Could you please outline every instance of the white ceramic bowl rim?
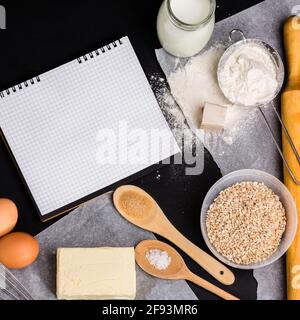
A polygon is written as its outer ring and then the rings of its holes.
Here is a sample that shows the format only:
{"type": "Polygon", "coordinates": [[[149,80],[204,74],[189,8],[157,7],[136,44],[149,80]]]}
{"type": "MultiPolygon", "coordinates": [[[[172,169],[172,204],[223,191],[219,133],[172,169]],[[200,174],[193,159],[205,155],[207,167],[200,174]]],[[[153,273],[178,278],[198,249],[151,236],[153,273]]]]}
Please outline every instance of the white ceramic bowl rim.
{"type": "Polygon", "coordinates": [[[284,255],[292,243],[296,234],[298,221],[297,208],[293,198],[286,186],[278,179],[272,175],[260,170],[248,169],[239,170],[226,175],[216,182],[209,190],[203,202],[200,219],[201,221],[201,232],[206,244],[212,253],[222,262],[232,267],[239,269],[257,269],[271,264],[284,255]],[[209,207],[222,190],[242,181],[256,181],[265,183],[270,188],[278,195],[286,210],[287,220],[287,225],[279,246],[276,252],[269,258],[261,262],[247,265],[238,265],[221,255],[214,247],[211,243],[207,235],[206,224],[206,215],[209,207]],[[273,189],[277,187],[282,191],[273,189]],[[274,184],[273,188],[270,184],[274,184]],[[230,180],[231,182],[226,185],[230,180]]]}

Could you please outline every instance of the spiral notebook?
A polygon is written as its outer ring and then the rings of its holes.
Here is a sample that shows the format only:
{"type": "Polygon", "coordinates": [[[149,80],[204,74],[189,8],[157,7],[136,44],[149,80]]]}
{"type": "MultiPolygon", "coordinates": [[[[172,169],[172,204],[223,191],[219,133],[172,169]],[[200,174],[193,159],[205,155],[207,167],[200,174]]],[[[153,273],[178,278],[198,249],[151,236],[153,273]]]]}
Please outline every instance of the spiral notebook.
{"type": "Polygon", "coordinates": [[[0,125],[3,138],[7,145],[43,221],[67,211],[92,198],[116,183],[178,153],[179,149],[164,117],[128,38],[124,37],[117,41],[109,44],[50,71],[0,92],[0,125]],[[156,138],[159,131],[159,140],[156,138]]]}

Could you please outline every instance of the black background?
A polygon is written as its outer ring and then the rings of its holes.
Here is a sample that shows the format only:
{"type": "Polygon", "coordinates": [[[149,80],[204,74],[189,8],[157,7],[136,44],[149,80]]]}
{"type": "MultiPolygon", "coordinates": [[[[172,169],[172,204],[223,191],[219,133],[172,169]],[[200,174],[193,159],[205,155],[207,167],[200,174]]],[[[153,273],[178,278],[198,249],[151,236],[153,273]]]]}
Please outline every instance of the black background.
{"type": "MultiPolygon", "coordinates": [[[[0,90],[4,89],[40,74],[125,35],[129,36],[148,78],[153,74],[161,71],[154,54],[154,49],[160,47],[156,34],[156,16],[162,0],[131,0],[89,1],[28,1],[24,2],[14,1],[1,1],[7,12],[7,30],[0,30],[0,90]]],[[[199,246],[207,250],[200,233],[199,226],[199,215],[203,199],[210,186],[221,177],[220,171],[207,152],[205,158],[205,172],[200,176],[185,176],[184,167],[179,168],[172,165],[163,167],[159,171],[161,178],[157,179],[157,171],[133,182],[153,195],[172,222],[186,235],[199,246]]],[[[41,223],[31,201],[2,141],[0,141],[0,197],[9,197],[15,201],[19,209],[20,218],[16,230],[26,231],[34,235],[44,229],[56,220],[46,223],[41,223]]],[[[256,283],[250,271],[244,271],[234,270],[237,280],[233,286],[224,288],[244,299],[256,299],[256,283]]],[[[216,16],[218,21],[242,10],[261,1],[237,1],[219,0],[216,16]]],[[[219,285],[198,266],[185,256],[187,262],[190,268],[198,274],[219,285]]],[[[216,299],[215,296],[191,284],[194,291],[200,299],[216,299]]]]}

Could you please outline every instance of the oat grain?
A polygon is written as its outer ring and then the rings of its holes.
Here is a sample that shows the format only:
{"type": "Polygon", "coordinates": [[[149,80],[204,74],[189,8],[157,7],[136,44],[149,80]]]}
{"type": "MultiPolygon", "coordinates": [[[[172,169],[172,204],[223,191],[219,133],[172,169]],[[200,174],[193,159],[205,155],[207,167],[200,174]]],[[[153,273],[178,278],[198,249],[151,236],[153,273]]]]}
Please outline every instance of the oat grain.
{"type": "Polygon", "coordinates": [[[277,249],[279,245],[286,226],[286,217],[285,210],[278,196],[269,188],[265,184],[257,182],[240,182],[222,191],[212,204],[207,213],[206,223],[208,238],[218,252],[228,259],[237,264],[242,264],[247,265],[263,261],[270,257],[277,249]]]}

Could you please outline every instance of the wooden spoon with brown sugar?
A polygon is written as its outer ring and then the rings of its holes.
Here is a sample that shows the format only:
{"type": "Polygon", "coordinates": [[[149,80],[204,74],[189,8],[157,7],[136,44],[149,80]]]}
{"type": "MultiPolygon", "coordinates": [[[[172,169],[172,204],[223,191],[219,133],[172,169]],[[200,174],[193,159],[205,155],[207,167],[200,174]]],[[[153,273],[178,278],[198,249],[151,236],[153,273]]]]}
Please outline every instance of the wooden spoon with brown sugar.
{"type": "Polygon", "coordinates": [[[216,279],[222,283],[228,285],[234,284],[235,276],[230,270],[217,260],[195,245],[181,234],[170,222],[154,199],[142,189],[135,186],[127,185],[119,188],[114,192],[113,201],[116,208],[125,219],[137,226],[157,234],[167,239],[176,245],[187,254],[196,262],[216,279]]]}

